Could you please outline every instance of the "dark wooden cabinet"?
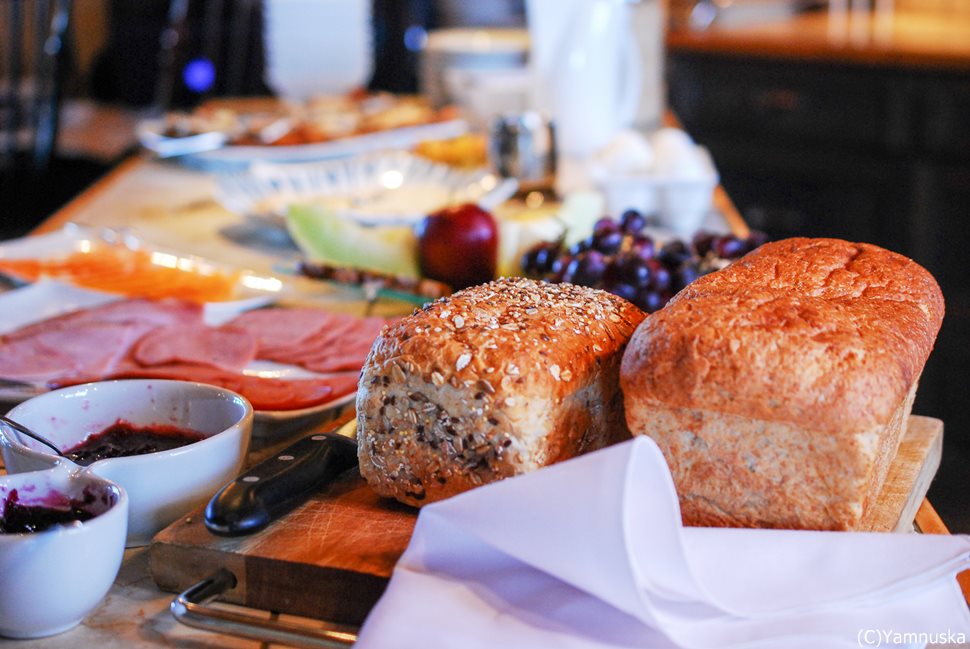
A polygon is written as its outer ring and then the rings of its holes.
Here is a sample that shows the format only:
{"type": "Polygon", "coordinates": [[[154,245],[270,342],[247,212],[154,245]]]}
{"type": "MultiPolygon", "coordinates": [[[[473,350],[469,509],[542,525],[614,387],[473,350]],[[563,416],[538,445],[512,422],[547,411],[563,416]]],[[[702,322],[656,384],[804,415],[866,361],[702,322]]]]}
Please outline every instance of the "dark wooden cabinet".
{"type": "Polygon", "coordinates": [[[911,194],[912,180],[906,168],[895,161],[881,157],[830,150],[810,150],[799,147],[779,147],[771,142],[759,142],[752,139],[712,136],[703,141],[714,153],[725,187],[751,227],[768,231],[776,238],[809,234],[816,236],[833,236],[861,241],[878,241],[890,248],[902,251],[907,246],[909,226],[907,203],[911,194]]]}
{"type": "Polygon", "coordinates": [[[668,66],[670,102],[682,121],[692,127],[749,135],[758,139],[775,138],[780,142],[802,143],[807,146],[858,149],[898,150],[906,145],[909,136],[907,123],[911,118],[905,81],[893,75],[859,74],[858,70],[837,66],[696,55],[673,55],[668,66]]]}
{"type": "Polygon", "coordinates": [[[936,158],[947,159],[965,163],[970,161],[970,72],[960,75],[946,76],[927,79],[918,85],[918,101],[922,118],[916,144],[927,154],[936,158]]]}
{"type": "Polygon", "coordinates": [[[944,517],[954,528],[970,533],[970,489],[967,484],[970,462],[970,289],[970,73],[745,57],[728,54],[673,52],[668,59],[669,105],[696,139],[710,149],[726,189],[749,224],[777,238],[792,236],[831,236],[875,243],[910,256],[932,272],[944,291],[947,313],[936,347],[925,370],[914,411],[945,420],[945,460],[931,494],[944,517]]]}

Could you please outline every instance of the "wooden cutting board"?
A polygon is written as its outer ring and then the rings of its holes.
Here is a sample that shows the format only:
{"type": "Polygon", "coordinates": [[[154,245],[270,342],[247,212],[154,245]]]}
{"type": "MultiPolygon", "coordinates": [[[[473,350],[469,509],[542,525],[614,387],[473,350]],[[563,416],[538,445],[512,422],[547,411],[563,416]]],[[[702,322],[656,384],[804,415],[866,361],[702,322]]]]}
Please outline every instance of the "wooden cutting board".
{"type": "MultiPolygon", "coordinates": [[[[359,624],[380,596],[396,562],[409,541],[417,510],[377,497],[353,470],[327,489],[259,534],[236,538],[215,537],[204,528],[201,509],[157,534],[150,548],[151,573],[160,588],[178,593],[224,567],[237,577],[238,586],[223,597],[224,601],[251,607],[349,624],[359,624]]],[[[942,421],[913,415],[880,497],[865,520],[865,529],[880,531],[903,531],[912,529],[913,518],[939,465],[942,449],[942,421]]]]}

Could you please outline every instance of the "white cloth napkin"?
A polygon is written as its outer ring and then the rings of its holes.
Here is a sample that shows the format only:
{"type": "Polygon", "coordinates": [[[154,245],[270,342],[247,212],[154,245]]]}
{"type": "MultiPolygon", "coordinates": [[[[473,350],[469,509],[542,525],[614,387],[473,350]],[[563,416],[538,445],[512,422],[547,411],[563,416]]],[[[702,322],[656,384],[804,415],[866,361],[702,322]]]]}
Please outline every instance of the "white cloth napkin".
{"type": "Polygon", "coordinates": [[[970,639],[970,612],[953,575],[970,566],[970,536],[683,528],[674,486],[663,456],[651,439],[641,438],[525,475],[486,486],[422,508],[410,545],[398,564],[388,588],[362,628],[357,648],[568,648],[641,647],[810,649],[871,646],[921,646],[963,634],[970,639]]]}

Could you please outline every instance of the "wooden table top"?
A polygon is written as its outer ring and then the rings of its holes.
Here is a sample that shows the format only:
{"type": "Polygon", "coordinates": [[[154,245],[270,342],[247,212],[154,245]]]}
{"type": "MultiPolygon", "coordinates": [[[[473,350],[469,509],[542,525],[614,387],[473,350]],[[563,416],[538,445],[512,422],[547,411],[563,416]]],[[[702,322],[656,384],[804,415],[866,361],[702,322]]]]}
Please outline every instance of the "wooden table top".
{"type": "Polygon", "coordinates": [[[846,63],[883,67],[900,67],[960,71],[970,70],[970,15],[950,14],[939,12],[840,12],[816,11],[796,15],[784,20],[730,27],[713,27],[705,31],[675,30],[668,34],[667,45],[670,52],[706,53],[789,60],[846,63]]]}

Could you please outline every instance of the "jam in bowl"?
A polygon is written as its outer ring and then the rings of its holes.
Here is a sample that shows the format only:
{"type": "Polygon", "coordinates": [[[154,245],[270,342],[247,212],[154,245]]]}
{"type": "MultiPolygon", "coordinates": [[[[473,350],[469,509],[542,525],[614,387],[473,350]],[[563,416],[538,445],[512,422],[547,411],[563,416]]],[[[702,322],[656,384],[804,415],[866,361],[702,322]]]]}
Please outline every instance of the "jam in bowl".
{"type": "Polygon", "coordinates": [[[55,634],[72,628],[94,609],[109,590],[121,565],[126,537],[128,498],[119,485],[63,464],[44,471],[0,476],[0,581],[0,636],[15,638],[33,638],[55,634]]]}
{"type": "Polygon", "coordinates": [[[96,516],[95,508],[98,498],[91,490],[86,490],[81,498],[72,498],[60,492],[54,491],[47,493],[39,502],[27,503],[22,502],[18,489],[10,489],[2,503],[2,513],[0,513],[0,534],[12,534],[40,532],[57,525],[88,521],[96,516]]]}
{"type": "Polygon", "coordinates": [[[78,465],[87,466],[99,460],[118,457],[125,457],[170,450],[206,439],[205,436],[195,431],[164,425],[138,426],[120,419],[106,429],[88,436],[83,441],[64,451],[64,455],[78,465]]]}
{"type": "Polygon", "coordinates": [[[7,416],[50,439],[68,458],[56,456],[51,449],[0,426],[0,444],[7,470],[13,473],[43,470],[59,464],[116,482],[125,490],[130,501],[128,546],[146,545],[158,531],[207,501],[220,487],[237,476],[247,453],[253,422],[253,411],[250,403],[234,392],[201,383],[150,379],[134,379],[91,383],[55,390],[20,403],[7,416]],[[69,456],[75,452],[76,464],[69,456]]]}

